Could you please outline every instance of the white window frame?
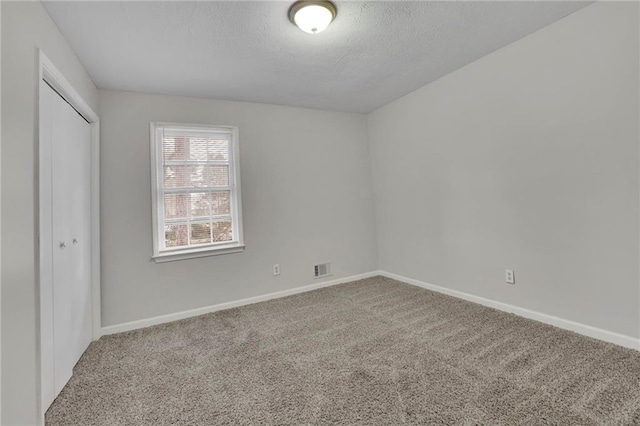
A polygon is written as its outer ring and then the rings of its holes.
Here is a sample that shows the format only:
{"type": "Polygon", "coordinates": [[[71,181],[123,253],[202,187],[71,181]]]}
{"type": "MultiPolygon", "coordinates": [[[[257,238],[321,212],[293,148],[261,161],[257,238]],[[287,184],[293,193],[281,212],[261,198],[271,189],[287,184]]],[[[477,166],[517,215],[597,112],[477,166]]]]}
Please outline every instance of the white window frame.
{"type": "Polygon", "coordinates": [[[150,127],[151,171],[153,244],[153,253],[152,258],[157,262],[163,262],[225,254],[242,252],[244,247],[241,196],[239,150],[238,127],[226,126],[161,122],[151,122],[150,127]],[[162,193],[163,165],[162,140],[160,130],[165,128],[178,129],[187,132],[201,132],[205,131],[229,133],[231,135],[229,150],[229,178],[230,204],[233,241],[213,243],[200,246],[194,246],[166,249],[160,249],[164,244],[164,197],[162,193]]]}

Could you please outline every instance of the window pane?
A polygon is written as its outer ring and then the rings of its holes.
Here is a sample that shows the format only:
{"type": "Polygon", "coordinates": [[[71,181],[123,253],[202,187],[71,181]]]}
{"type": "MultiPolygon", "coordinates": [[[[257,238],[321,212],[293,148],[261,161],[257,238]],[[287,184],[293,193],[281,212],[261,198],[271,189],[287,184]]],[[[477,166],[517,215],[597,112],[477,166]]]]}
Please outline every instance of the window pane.
{"type": "Polygon", "coordinates": [[[229,142],[226,140],[212,139],[208,139],[208,161],[229,161],[229,142]]]}
{"type": "Polygon", "coordinates": [[[207,193],[191,193],[190,196],[190,215],[192,218],[199,217],[210,217],[211,201],[211,194],[207,193]]]}
{"type": "Polygon", "coordinates": [[[187,246],[188,242],[187,225],[185,224],[174,224],[165,226],[165,247],[174,247],[187,246]]]}
{"type": "Polygon", "coordinates": [[[205,161],[207,160],[208,138],[198,138],[191,137],[189,140],[189,160],[205,161]]]}
{"type": "Polygon", "coordinates": [[[229,182],[228,171],[228,166],[191,165],[173,165],[169,166],[164,166],[164,188],[195,188],[221,186],[228,186],[229,182]]]}
{"type": "Polygon", "coordinates": [[[186,159],[186,153],[187,141],[185,137],[165,137],[162,139],[163,147],[163,157],[165,161],[181,161],[186,159]]]}
{"type": "Polygon", "coordinates": [[[226,215],[230,214],[230,191],[210,192],[193,193],[189,194],[190,216],[192,218],[199,218],[208,217],[212,215],[226,215]]]}
{"type": "Polygon", "coordinates": [[[184,187],[188,184],[190,177],[190,171],[189,166],[181,165],[176,165],[172,166],[164,166],[164,188],[173,188],[184,187]]]}
{"type": "Polygon", "coordinates": [[[213,240],[216,242],[221,241],[232,241],[232,225],[231,221],[220,221],[218,222],[214,222],[214,236],[213,240]]]}
{"type": "Polygon", "coordinates": [[[230,194],[229,190],[224,192],[215,192],[211,194],[211,198],[212,214],[217,215],[230,214],[230,194]]]}
{"type": "Polygon", "coordinates": [[[191,225],[191,245],[207,244],[211,243],[211,228],[209,223],[195,223],[191,225]]]}
{"type": "Polygon", "coordinates": [[[164,202],[164,215],[166,219],[186,218],[188,209],[188,196],[184,194],[166,194],[164,202]]]}
{"type": "Polygon", "coordinates": [[[185,186],[190,187],[200,187],[207,186],[207,182],[205,180],[205,166],[201,165],[197,165],[195,166],[190,166],[190,172],[189,181],[185,183],[185,186]]]}
{"type": "Polygon", "coordinates": [[[188,180],[186,180],[181,183],[181,187],[199,188],[202,187],[228,186],[229,181],[228,174],[228,166],[192,165],[194,166],[188,166],[188,180]]]}
{"type": "Polygon", "coordinates": [[[222,186],[224,187],[229,186],[229,167],[225,165],[210,165],[205,167],[203,179],[204,177],[205,186],[209,186],[213,187],[222,186]]]}

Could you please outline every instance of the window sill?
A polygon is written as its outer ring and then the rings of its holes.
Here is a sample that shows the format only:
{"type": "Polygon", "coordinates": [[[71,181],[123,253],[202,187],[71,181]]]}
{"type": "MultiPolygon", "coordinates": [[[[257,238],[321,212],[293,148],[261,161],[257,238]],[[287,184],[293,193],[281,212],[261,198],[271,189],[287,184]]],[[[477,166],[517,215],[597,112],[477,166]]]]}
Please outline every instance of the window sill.
{"type": "Polygon", "coordinates": [[[235,244],[216,247],[209,247],[198,249],[185,250],[174,252],[168,252],[157,254],[151,258],[157,263],[161,263],[182,260],[197,258],[234,253],[238,253],[244,251],[245,247],[243,244],[235,244]]]}

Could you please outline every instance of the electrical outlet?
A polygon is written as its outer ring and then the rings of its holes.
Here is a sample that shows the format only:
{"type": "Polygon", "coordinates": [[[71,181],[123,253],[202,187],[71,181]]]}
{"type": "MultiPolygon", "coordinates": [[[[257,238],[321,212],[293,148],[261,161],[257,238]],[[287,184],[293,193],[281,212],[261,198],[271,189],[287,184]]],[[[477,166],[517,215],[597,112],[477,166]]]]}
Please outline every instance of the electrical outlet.
{"type": "Polygon", "coordinates": [[[280,275],[280,265],[278,264],[274,264],[273,267],[273,275],[275,276],[280,275]]]}
{"type": "Polygon", "coordinates": [[[506,283],[513,284],[515,284],[515,279],[514,270],[505,269],[505,277],[506,283]]]}

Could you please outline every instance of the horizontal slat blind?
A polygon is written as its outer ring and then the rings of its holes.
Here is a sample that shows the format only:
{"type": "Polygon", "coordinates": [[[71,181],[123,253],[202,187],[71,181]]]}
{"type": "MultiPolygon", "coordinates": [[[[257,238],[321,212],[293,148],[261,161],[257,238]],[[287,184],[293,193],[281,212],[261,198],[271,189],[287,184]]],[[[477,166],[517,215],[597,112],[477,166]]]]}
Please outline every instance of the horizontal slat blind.
{"type": "Polygon", "coordinates": [[[160,252],[192,247],[200,247],[235,241],[233,218],[234,212],[233,199],[234,183],[232,161],[232,132],[215,129],[186,129],[163,126],[156,129],[157,155],[158,162],[157,167],[158,188],[157,195],[158,239],[160,252]]]}

